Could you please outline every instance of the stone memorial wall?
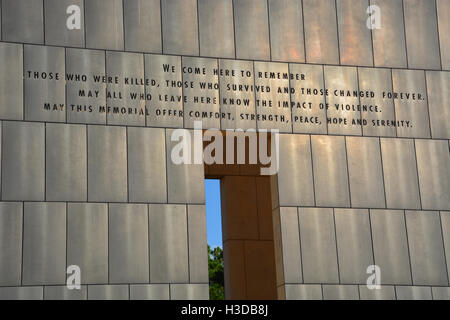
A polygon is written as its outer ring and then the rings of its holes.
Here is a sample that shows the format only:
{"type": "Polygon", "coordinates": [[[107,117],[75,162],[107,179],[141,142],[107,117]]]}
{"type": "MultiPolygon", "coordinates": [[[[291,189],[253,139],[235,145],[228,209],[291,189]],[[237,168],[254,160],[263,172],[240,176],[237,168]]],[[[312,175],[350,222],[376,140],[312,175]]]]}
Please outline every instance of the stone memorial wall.
{"type": "Polygon", "coordinates": [[[209,299],[204,186],[205,164],[174,164],[170,156],[174,144],[172,134],[177,128],[201,141],[196,125],[200,121],[202,129],[233,130],[279,130],[279,170],[272,183],[273,239],[275,244],[278,299],[450,299],[450,0],[0,0],[0,110],[1,144],[0,243],[0,299],[209,299]],[[65,285],[68,265],[80,265],[82,290],[69,290],[65,285]],[[379,265],[381,272],[381,289],[369,290],[366,285],[369,265],[379,265]],[[381,26],[368,29],[369,6],[379,8],[381,26]],[[69,29],[68,22],[77,11],[66,11],[71,4],[79,8],[79,28],[69,29]]]}

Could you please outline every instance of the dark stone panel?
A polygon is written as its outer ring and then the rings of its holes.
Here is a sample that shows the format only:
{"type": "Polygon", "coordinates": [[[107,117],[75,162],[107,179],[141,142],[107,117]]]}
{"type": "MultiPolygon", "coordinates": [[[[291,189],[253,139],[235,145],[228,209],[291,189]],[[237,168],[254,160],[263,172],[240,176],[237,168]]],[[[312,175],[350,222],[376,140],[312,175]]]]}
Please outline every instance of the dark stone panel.
{"type": "Polygon", "coordinates": [[[269,27],[268,23],[267,0],[234,0],[234,10],[236,46],[236,58],[240,59],[263,60],[270,60],[269,27]]]}
{"type": "Polygon", "coordinates": [[[200,55],[210,57],[235,58],[234,30],[233,13],[233,0],[198,0],[199,29],[200,45],[200,55]]]}
{"type": "Polygon", "coordinates": [[[407,48],[408,67],[420,69],[441,69],[439,47],[436,8],[436,1],[432,0],[403,0],[407,48]]]}
{"type": "Polygon", "coordinates": [[[199,55],[198,34],[197,1],[198,0],[185,0],[181,1],[177,0],[164,0],[161,2],[163,41],[163,52],[170,54],[199,55]]]}
{"type": "Polygon", "coordinates": [[[0,43],[0,119],[21,120],[23,119],[23,48],[21,44],[4,43],[0,43]]]}
{"type": "Polygon", "coordinates": [[[2,0],[2,17],[1,21],[2,25],[2,40],[5,41],[44,44],[44,25],[43,0],[2,0]]]}
{"type": "Polygon", "coordinates": [[[337,11],[339,35],[339,43],[341,64],[346,65],[369,66],[373,66],[372,42],[370,29],[367,28],[366,21],[368,16],[366,12],[369,4],[369,0],[337,0],[337,11]]]}
{"type": "Polygon", "coordinates": [[[302,0],[269,0],[270,38],[272,61],[299,62],[304,62],[305,58],[303,24],[302,0]]]}
{"type": "Polygon", "coordinates": [[[306,50],[306,62],[311,63],[339,64],[338,35],[337,31],[336,10],[336,0],[303,0],[305,34],[306,50]]]}
{"type": "Polygon", "coordinates": [[[25,120],[38,121],[64,122],[66,118],[65,83],[65,53],[64,48],[58,47],[28,45],[24,45],[24,70],[25,110],[25,120]]]}
{"type": "Polygon", "coordinates": [[[442,69],[446,70],[450,70],[450,31],[449,33],[450,27],[450,2],[446,0],[436,0],[438,20],[439,35],[440,45],[440,51],[441,57],[442,69]]]}
{"type": "Polygon", "coordinates": [[[105,49],[120,50],[124,50],[123,31],[123,4],[122,0],[89,0],[85,2],[85,8],[86,47],[91,48],[105,49]]]}
{"type": "Polygon", "coordinates": [[[125,50],[134,51],[138,51],[162,53],[161,23],[160,0],[124,0],[124,24],[125,50]]]}
{"type": "Polygon", "coordinates": [[[407,66],[405,32],[403,16],[403,0],[370,0],[370,4],[378,6],[380,8],[381,16],[381,25],[379,29],[377,28],[372,29],[374,56],[375,67],[392,67],[407,68],[407,66]]]}

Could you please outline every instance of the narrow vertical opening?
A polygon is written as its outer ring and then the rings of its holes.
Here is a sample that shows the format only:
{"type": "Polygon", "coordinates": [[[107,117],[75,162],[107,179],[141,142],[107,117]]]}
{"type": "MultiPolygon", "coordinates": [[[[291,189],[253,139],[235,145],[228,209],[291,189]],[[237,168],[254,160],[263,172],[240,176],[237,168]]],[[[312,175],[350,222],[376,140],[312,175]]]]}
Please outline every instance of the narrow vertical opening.
{"type": "Polygon", "coordinates": [[[221,199],[220,192],[220,179],[205,179],[205,193],[206,215],[207,233],[208,255],[209,290],[210,300],[225,300],[224,279],[223,246],[222,241],[221,199]]]}
{"type": "MultiPolygon", "coordinates": [[[[214,286],[215,280],[211,277],[212,271],[211,260],[219,255],[222,268],[220,282],[223,278],[224,299],[243,300],[277,299],[276,278],[275,248],[272,207],[272,181],[273,176],[261,175],[262,164],[249,161],[252,152],[259,150],[251,147],[251,134],[247,137],[241,134],[228,140],[226,134],[215,135],[212,140],[222,139],[223,153],[223,159],[222,163],[205,164],[207,225],[208,245],[217,247],[218,241],[212,239],[218,236],[217,230],[221,227],[221,234],[220,238],[221,250],[217,252],[209,251],[210,273],[210,284],[214,286]],[[230,163],[226,161],[227,144],[231,143],[230,150],[240,151],[237,147],[238,138],[244,141],[245,163],[237,162],[237,152],[234,153],[234,162],[230,163]]],[[[217,298],[210,285],[210,299],[217,298]]],[[[204,142],[205,147],[210,143],[204,142]]],[[[212,141],[207,139],[203,141],[212,141]]]]}

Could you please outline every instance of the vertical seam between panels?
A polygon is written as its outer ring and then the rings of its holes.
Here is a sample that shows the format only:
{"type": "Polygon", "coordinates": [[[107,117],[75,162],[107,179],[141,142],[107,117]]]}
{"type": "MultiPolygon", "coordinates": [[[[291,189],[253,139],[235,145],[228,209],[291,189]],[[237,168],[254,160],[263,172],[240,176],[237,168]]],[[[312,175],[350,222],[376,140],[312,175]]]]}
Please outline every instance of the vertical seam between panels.
{"type": "MultiPolygon", "coordinates": [[[[258,111],[256,90],[253,90],[255,102],[254,101],[255,105],[255,129],[257,133],[258,131],[258,121],[257,119],[258,111]]],[[[256,84],[255,61],[252,61],[253,71],[253,85],[256,86],[256,84]]]]}
{"type": "Polygon", "coordinates": [[[124,1],[127,1],[125,0],[120,0],[122,3],[122,27],[123,45],[123,50],[126,51],[127,51],[126,44],[125,27],[125,6],[124,1]]]}
{"type": "Polygon", "coordinates": [[[144,127],[148,127],[148,120],[147,111],[148,113],[147,106],[147,94],[146,75],[146,65],[145,61],[146,55],[145,53],[142,53],[143,68],[143,72],[144,84],[143,86],[145,99],[144,102],[144,127]]]}
{"type": "Polygon", "coordinates": [[[85,131],[86,155],[86,202],[89,202],[89,155],[89,151],[88,144],[89,146],[88,139],[88,126],[86,123],[85,127],[85,131]]]}
{"type": "MultiPolygon", "coordinates": [[[[3,175],[4,167],[3,169],[4,153],[4,134],[3,129],[4,125],[4,121],[0,121],[0,201],[4,200],[3,199],[3,175]]],[[[0,0],[0,4],[1,2],[1,0],[0,0]]],[[[1,11],[1,7],[0,9],[1,11]]]]}
{"type": "Polygon", "coordinates": [[[335,0],[335,8],[336,26],[337,39],[338,53],[338,65],[342,65],[341,59],[340,44],[339,26],[338,14],[338,10],[337,1],[339,0],[335,0]]]}
{"type": "MultiPolygon", "coordinates": [[[[107,82],[105,85],[105,105],[106,109],[105,116],[105,125],[108,125],[109,112],[108,111],[108,89],[109,85],[107,82]]],[[[108,77],[107,58],[107,50],[101,50],[104,51],[105,70],[105,77],[108,77]]]]}
{"type": "Polygon", "coordinates": [[[424,77],[425,88],[426,102],[426,106],[428,118],[429,129],[430,139],[432,139],[433,138],[431,120],[430,109],[428,91],[428,84],[427,77],[427,73],[425,70],[423,71],[424,77]]]}
{"type": "Polygon", "coordinates": [[[266,0],[267,12],[268,32],[269,50],[269,61],[272,61],[272,46],[271,37],[271,33],[270,26],[271,28],[270,19],[270,9],[269,0],[266,0]]]}
{"type": "MultiPolygon", "coordinates": [[[[64,88],[65,98],[64,96],[65,104],[65,122],[63,122],[67,124],[69,122],[68,119],[68,103],[67,98],[68,94],[67,93],[68,85],[67,80],[67,76],[65,76],[64,79],[64,88]]],[[[67,75],[67,48],[63,48],[64,52],[64,74],[67,75]]]]}
{"type": "Polygon", "coordinates": [[[43,140],[44,146],[44,187],[44,201],[47,201],[47,123],[44,123],[44,142],[43,140]]]}
{"type": "Polygon", "coordinates": [[[450,283],[450,281],[448,275],[449,275],[448,271],[447,256],[445,248],[445,244],[444,240],[442,222],[442,212],[438,211],[440,227],[442,243],[443,246],[444,260],[446,268],[446,273],[447,283],[450,283]]]}
{"type": "Polygon", "coordinates": [[[2,0],[0,0],[0,41],[1,40],[3,39],[3,33],[2,22],[1,22],[3,19],[2,20],[3,13],[3,9],[2,0]]]}
{"type": "Polygon", "coordinates": [[[108,277],[107,282],[109,285],[110,281],[110,241],[110,203],[107,203],[107,239],[107,255],[108,277]]]}
{"type": "Polygon", "coordinates": [[[442,64],[443,64],[442,59],[441,49],[440,40],[439,23],[438,6],[438,1],[440,0],[437,0],[433,3],[435,3],[436,24],[437,34],[438,45],[439,59],[440,67],[441,71],[443,69],[442,64]]]}
{"type": "Polygon", "coordinates": [[[168,132],[166,128],[163,128],[164,138],[164,149],[165,153],[164,157],[165,167],[165,184],[166,192],[165,203],[168,203],[169,201],[169,186],[168,167],[168,149],[167,136],[168,132]]]}
{"type": "Polygon", "coordinates": [[[315,183],[314,164],[312,146],[312,139],[311,135],[308,135],[309,139],[310,156],[311,164],[312,181],[313,199],[313,203],[315,207],[316,205],[316,198],[315,183]]]}
{"type": "Polygon", "coordinates": [[[303,39],[304,49],[303,47],[304,55],[304,59],[305,63],[307,63],[306,54],[306,35],[305,28],[304,11],[303,0],[301,0],[302,19],[302,27],[303,39]]]}
{"type": "Polygon", "coordinates": [[[408,52],[408,48],[406,26],[405,11],[405,7],[404,0],[402,0],[402,9],[403,23],[403,27],[405,39],[405,46],[406,64],[406,69],[409,69],[409,63],[408,52]]]}
{"type": "Polygon", "coordinates": [[[236,33],[235,17],[234,6],[234,0],[231,0],[232,10],[233,28],[234,46],[234,57],[236,60],[237,56],[237,50],[236,33]]]}
{"type": "Polygon", "coordinates": [[[23,44],[21,45],[22,49],[22,118],[21,120],[25,121],[25,103],[26,99],[25,94],[25,86],[26,82],[25,77],[25,44],[23,44]]]}
{"type": "Polygon", "coordinates": [[[162,1],[164,0],[160,0],[160,27],[161,45],[161,54],[165,53],[164,52],[164,46],[163,29],[163,16],[162,9],[163,11],[162,1]]]}
{"type": "Polygon", "coordinates": [[[45,19],[45,0],[42,0],[42,11],[43,25],[42,23],[43,29],[43,45],[47,44],[46,43],[46,36],[45,19]]]}
{"type": "Polygon", "coordinates": [[[125,127],[125,135],[126,153],[126,163],[127,187],[127,201],[129,204],[130,200],[130,191],[129,176],[130,176],[129,172],[130,168],[129,161],[129,153],[128,134],[128,127],[125,127]]]}
{"type": "MultiPolygon", "coordinates": [[[[371,38],[371,42],[372,58],[372,66],[375,67],[375,60],[374,43],[373,32],[373,28],[370,29],[371,38]]],[[[368,0],[368,6],[370,7],[373,0],[368,0]]],[[[372,21],[370,20],[371,28],[372,26],[372,21]]],[[[369,15],[369,19],[371,18],[369,15]]],[[[366,12],[367,14],[367,11],[366,12]]]]}
{"type": "Polygon", "coordinates": [[[400,210],[403,212],[404,222],[405,231],[406,235],[408,254],[410,270],[411,282],[411,286],[415,285],[414,284],[414,280],[413,276],[412,265],[410,245],[408,233],[407,223],[406,218],[406,210],[400,210]]]}
{"type": "Polygon", "coordinates": [[[300,221],[299,210],[300,209],[296,208],[295,209],[297,221],[298,237],[299,241],[300,257],[300,262],[301,278],[301,282],[299,283],[305,283],[303,267],[303,262],[301,238],[300,229],[300,221]]]}
{"type": "Polygon", "coordinates": [[[378,137],[378,143],[380,155],[381,166],[382,182],[383,186],[384,204],[384,208],[387,208],[387,202],[386,191],[385,178],[384,169],[383,154],[381,144],[381,139],[382,138],[378,137]]]}
{"type": "MultiPolygon", "coordinates": [[[[396,99],[395,101],[392,97],[392,103],[394,114],[394,119],[397,123],[397,106],[396,99]]],[[[391,87],[391,89],[393,93],[395,89],[394,87],[394,83],[393,70],[394,69],[390,68],[391,87]]],[[[395,138],[399,137],[398,136],[398,127],[395,127],[395,138]]]]}
{"type": "Polygon", "coordinates": [[[185,210],[186,224],[187,248],[187,258],[188,276],[188,282],[186,283],[190,284],[191,283],[191,279],[190,270],[191,272],[190,263],[191,263],[190,254],[189,227],[189,205],[187,204],[185,204],[185,210]]]}
{"type": "Polygon", "coordinates": [[[151,249],[150,245],[151,241],[150,234],[150,204],[144,204],[146,205],[147,215],[147,231],[148,229],[147,236],[148,254],[148,272],[149,280],[148,282],[150,285],[151,281],[151,262],[150,264],[151,258],[151,249]]]}
{"type": "Polygon", "coordinates": [[[334,226],[335,240],[336,253],[338,278],[338,284],[340,284],[341,283],[340,276],[339,256],[338,244],[338,240],[336,224],[335,209],[336,208],[331,208],[332,210],[334,226]]]}
{"type": "Polygon", "coordinates": [[[25,244],[24,246],[25,239],[25,235],[24,231],[25,227],[25,202],[22,202],[22,239],[21,258],[21,279],[20,283],[22,287],[23,286],[24,270],[24,252],[25,244]]]}
{"type": "MultiPolygon", "coordinates": [[[[288,96],[289,102],[289,113],[290,113],[289,117],[291,122],[290,125],[290,133],[289,131],[286,133],[293,134],[294,132],[294,125],[292,112],[292,108],[291,89],[291,82],[292,81],[288,80],[288,84],[289,92],[288,96]]],[[[290,68],[291,64],[286,62],[288,70],[288,75],[290,75],[290,68]]]]}
{"type": "Polygon", "coordinates": [[[198,0],[196,0],[196,6],[197,24],[197,31],[198,49],[198,56],[201,56],[201,48],[200,37],[200,22],[199,11],[198,0]]]}
{"type": "Polygon", "coordinates": [[[347,172],[347,183],[349,203],[349,208],[352,208],[352,202],[351,187],[351,183],[348,160],[347,140],[348,137],[347,136],[343,136],[344,143],[345,161],[347,172]]]}
{"type": "MultiPolygon", "coordinates": [[[[360,136],[364,136],[364,135],[363,116],[361,108],[361,100],[360,93],[357,98],[358,99],[358,103],[360,107],[359,113],[360,121],[360,130],[361,128],[360,136]]],[[[356,71],[356,75],[357,89],[359,93],[360,91],[359,72],[360,67],[355,67],[356,71]]]]}
{"type": "MultiPolygon", "coordinates": [[[[326,131],[326,135],[330,134],[329,133],[328,122],[328,108],[327,106],[328,102],[327,95],[324,95],[323,98],[324,103],[325,103],[324,107],[325,111],[325,119],[326,131]]],[[[325,65],[322,65],[321,68],[322,70],[323,86],[324,91],[326,88],[326,84],[325,69],[325,65]]]]}
{"type": "Polygon", "coordinates": [[[419,169],[419,165],[417,157],[416,142],[414,138],[413,142],[414,150],[414,157],[416,169],[417,181],[418,192],[419,200],[420,210],[423,210],[422,199],[420,182],[419,169]]]}
{"type": "MultiPolygon", "coordinates": [[[[375,257],[374,244],[373,237],[373,233],[371,217],[371,210],[373,209],[368,209],[367,211],[368,215],[369,227],[369,231],[371,240],[372,256],[373,261],[373,265],[376,265],[375,257]]],[[[381,283],[380,284],[381,286],[381,283]]]]}
{"type": "Polygon", "coordinates": [[[86,0],[83,0],[83,24],[84,40],[84,48],[88,47],[87,46],[86,31],[86,0]]]}
{"type": "Polygon", "coordinates": [[[65,242],[65,253],[66,257],[65,262],[66,262],[65,275],[65,283],[67,283],[67,279],[68,261],[68,202],[65,202],[65,224],[66,233],[65,242]]]}

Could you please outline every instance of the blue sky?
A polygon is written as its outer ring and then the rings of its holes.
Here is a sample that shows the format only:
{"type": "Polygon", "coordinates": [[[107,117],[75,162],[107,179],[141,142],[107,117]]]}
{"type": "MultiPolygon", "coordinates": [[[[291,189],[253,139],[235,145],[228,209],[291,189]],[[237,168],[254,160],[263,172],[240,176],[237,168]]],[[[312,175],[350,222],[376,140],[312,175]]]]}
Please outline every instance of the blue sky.
{"type": "Polygon", "coordinates": [[[220,185],[220,180],[210,179],[205,179],[205,190],[206,212],[207,234],[207,242],[212,248],[217,246],[222,247],[222,231],[221,218],[220,185]]]}

